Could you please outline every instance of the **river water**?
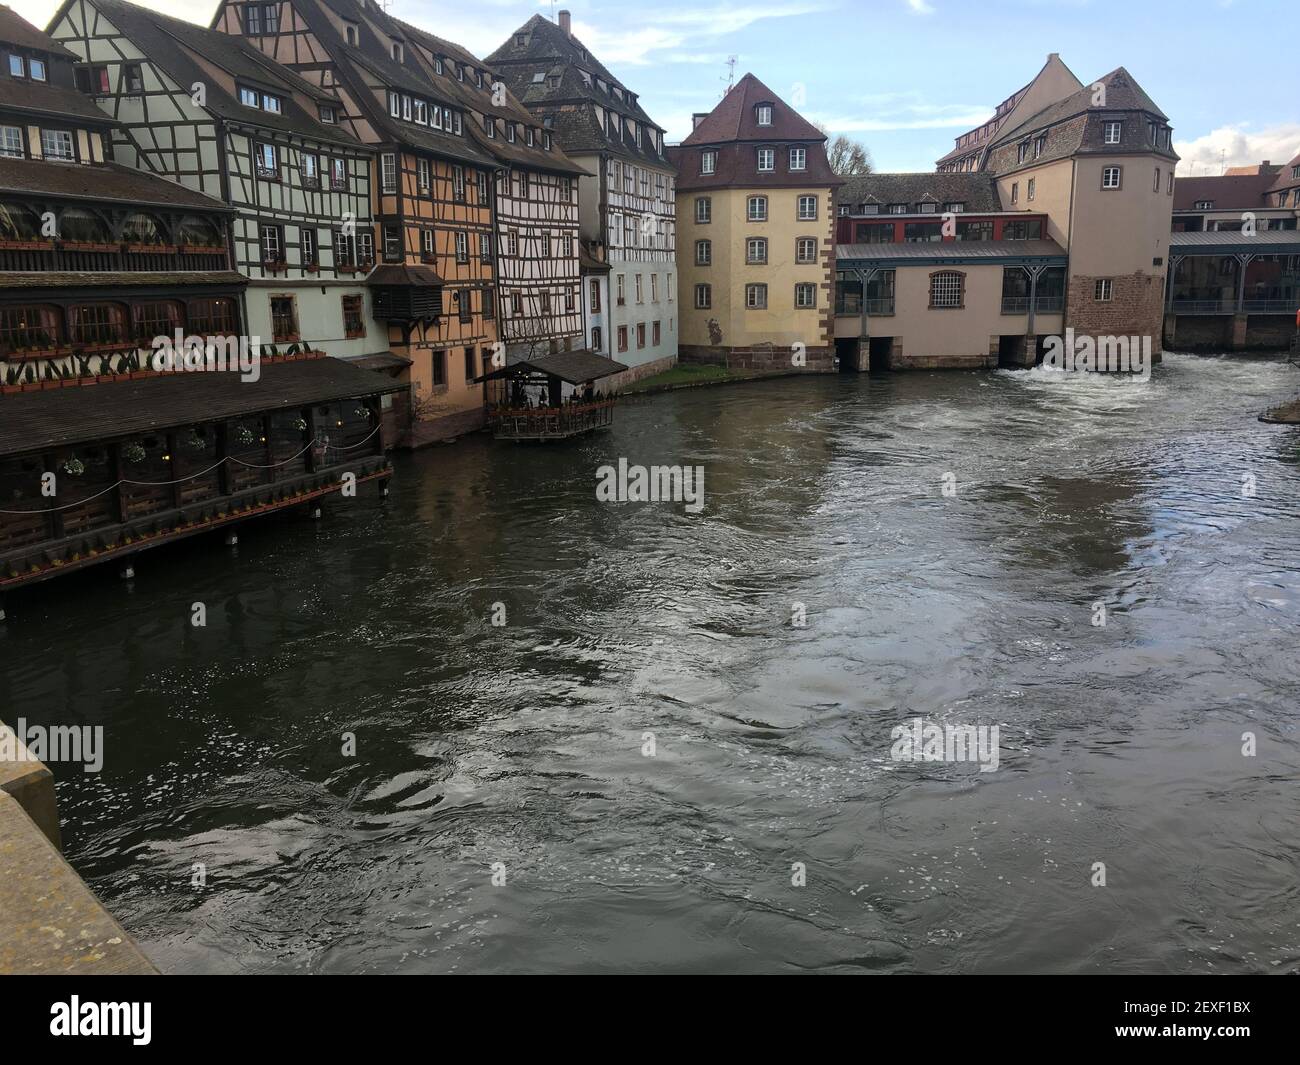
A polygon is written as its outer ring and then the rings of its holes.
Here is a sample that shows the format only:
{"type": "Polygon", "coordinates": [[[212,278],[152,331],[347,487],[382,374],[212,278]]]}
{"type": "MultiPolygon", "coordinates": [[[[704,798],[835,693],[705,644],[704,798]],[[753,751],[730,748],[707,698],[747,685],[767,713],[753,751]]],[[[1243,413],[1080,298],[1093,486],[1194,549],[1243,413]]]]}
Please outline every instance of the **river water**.
{"type": "Polygon", "coordinates": [[[103,772],[56,765],[68,857],[165,972],[501,971],[1280,972],[1300,970],[1300,654],[1300,429],[1259,424],[1257,412],[1300,391],[1300,373],[1280,362],[1169,355],[1148,383],[1037,371],[784,379],[627,401],[612,431],[570,445],[524,448],[477,438],[398,459],[390,500],[335,501],[321,524],[300,517],[245,526],[234,552],[215,538],[142,555],[129,587],[107,568],[12,599],[0,637],[0,718],[105,727],[103,772]],[[707,505],[597,503],[596,467],[618,461],[703,466],[707,505]],[[1000,766],[892,760],[891,729],[911,720],[999,726],[1000,766]],[[193,603],[206,605],[206,627],[191,625],[193,603]]]}

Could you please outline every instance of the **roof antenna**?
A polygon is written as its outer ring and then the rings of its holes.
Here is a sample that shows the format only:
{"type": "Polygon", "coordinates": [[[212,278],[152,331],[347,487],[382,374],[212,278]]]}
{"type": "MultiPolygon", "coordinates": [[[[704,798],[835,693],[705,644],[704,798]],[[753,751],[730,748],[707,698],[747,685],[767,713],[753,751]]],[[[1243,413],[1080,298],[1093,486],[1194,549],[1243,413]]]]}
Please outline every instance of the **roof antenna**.
{"type": "Polygon", "coordinates": [[[737,55],[729,55],[726,62],[728,70],[728,76],[727,87],[722,97],[724,97],[731,91],[734,86],[734,72],[738,57],[737,55]]]}

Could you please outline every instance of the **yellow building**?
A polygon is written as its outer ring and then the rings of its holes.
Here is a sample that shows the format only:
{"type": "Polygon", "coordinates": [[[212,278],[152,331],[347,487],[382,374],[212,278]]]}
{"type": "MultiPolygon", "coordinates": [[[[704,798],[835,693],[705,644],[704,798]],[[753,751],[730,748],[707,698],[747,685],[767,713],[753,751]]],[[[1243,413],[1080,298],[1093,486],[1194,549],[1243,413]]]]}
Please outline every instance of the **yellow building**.
{"type": "Polygon", "coordinates": [[[833,368],[834,190],[843,182],[830,170],[823,134],[748,73],[710,113],[696,115],[692,133],[669,153],[679,172],[677,188],[680,360],[741,368],[829,370],[833,368]]]}

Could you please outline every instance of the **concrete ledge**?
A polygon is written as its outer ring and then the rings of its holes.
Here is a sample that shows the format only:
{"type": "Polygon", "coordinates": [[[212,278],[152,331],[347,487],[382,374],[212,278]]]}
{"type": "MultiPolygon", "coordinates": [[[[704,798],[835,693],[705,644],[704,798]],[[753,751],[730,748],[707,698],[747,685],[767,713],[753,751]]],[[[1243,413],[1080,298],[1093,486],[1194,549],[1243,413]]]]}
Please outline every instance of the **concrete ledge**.
{"type": "Polygon", "coordinates": [[[9,795],[43,833],[56,850],[61,850],[61,835],[52,773],[44,764],[31,758],[26,748],[4,723],[0,721],[0,739],[12,744],[19,755],[18,760],[7,761],[0,758],[0,792],[9,795]]]}
{"type": "Polygon", "coordinates": [[[156,974],[155,968],[11,795],[0,791],[0,974],[54,974],[75,975],[156,974]]]}

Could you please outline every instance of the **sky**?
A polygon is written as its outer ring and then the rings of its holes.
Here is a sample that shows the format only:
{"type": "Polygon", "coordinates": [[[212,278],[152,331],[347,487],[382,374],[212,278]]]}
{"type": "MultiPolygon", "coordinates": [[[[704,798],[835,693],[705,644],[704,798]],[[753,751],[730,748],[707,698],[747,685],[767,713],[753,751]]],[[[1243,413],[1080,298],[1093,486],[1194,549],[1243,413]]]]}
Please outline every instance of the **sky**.
{"type": "MultiPolygon", "coordinates": [[[[562,7],[572,12],[574,31],[597,58],[639,96],[645,109],[675,143],[690,131],[692,112],[711,110],[728,86],[730,58],[735,57],[735,78],[749,71],[809,119],[864,143],[880,171],[931,170],[959,134],[989,118],[995,105],[1030,81],[1052,51],[1087,85],[1122,64],[1172,120],[1182,175],[1221,173],[1224,166],[1287,161],[1300,153],[1300,101],[1294,78],[1295,0],[827,0],[659,0],[628,3],[608,0],[390,0],[389,12],[486,56],[535,12],[551,18],[562,7]]],[[[207,25],[216,7],[215,0],[144,0],[142,5],[207,25]]],[[[19,13],[43,28],[59,5],[53,0],[7,0],[19,13]]]]}

